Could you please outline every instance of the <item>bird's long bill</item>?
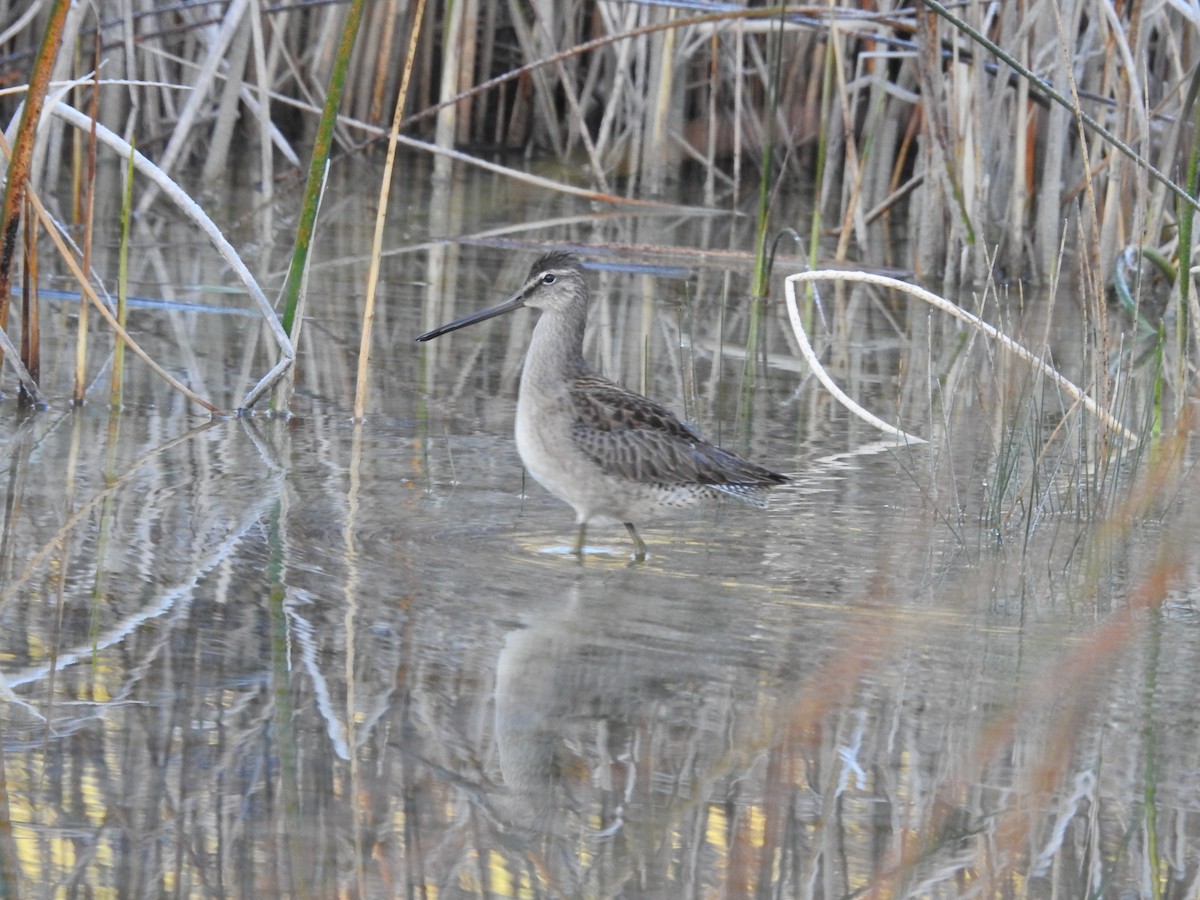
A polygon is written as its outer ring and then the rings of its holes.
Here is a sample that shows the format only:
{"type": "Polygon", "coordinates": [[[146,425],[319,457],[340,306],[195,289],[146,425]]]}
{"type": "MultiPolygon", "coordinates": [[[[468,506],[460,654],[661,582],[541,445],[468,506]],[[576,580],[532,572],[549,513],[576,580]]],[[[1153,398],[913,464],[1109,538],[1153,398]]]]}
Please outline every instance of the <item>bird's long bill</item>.
{"type": "Polygon", "coordinates": [[[418,336],[415,341],[422,342],[431,340],[445,334],[459,329],[503,314],[522,307],[525,299],[525,288],[503,302],[492,307],[470,314],[452,322],[429,331],[418,336]]]}

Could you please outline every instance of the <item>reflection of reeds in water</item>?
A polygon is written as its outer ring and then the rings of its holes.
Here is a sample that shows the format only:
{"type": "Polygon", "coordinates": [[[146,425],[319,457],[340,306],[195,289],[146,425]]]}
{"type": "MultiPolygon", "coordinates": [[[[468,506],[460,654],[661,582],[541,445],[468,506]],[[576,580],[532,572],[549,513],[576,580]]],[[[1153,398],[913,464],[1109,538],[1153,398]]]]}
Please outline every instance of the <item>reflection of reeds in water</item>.
{"type": "MultiPolygon", "coordinates": [[[[510,529],[486,545],[454,543],[420,491],[386,493],[408,469],[398,456],[364,459],[362,492],[348,485],[355,439],[339,416],[298,422],[222,422],[163,443],[169,417],[78,412],[65,429],[23,430],[11,451],[5,528],[0,624],[5,829],[16,846],[0,856],[13,896],[49,896],[65,883],[139,894],[298,896],[420,896],[621,895],[658,886],[658,896],[928,896],[1097,895],[1102,884],[1132,894],[1156,871],[1166,896],[1187,896],[1196,879],[1194,671],[1196,614],[1178,594],[1173,612],[1162,605],[1189,567],[1200,493],[1173,439],[1130,500],[1087,531],[1072,514],[1008,547],[959,546],[935,515],[900,508],[923,489],[938,504],[989,450],[957,434],[959,462],[908,454],[873,470],[893,500],[883,505],[847,473],[872,458],[845,452],[810,461],[801,503],[736,539],[761,541],[756,556],[725,555],[733,534],[680,542],[671,566],[644,570],[506,555],[510,529]],[[29,511],[58,475],[32,462],[53,452],[70,463],[72,521],[53,532],[29,511]],[[115,420],[123,427],[120,459],[90,452],[115,420]],[[1158,537],[1138,536],[1147,521],[1167,512],[1158,537]],[[744,564],[734,585],[719,562],[744,564]]],[[[369,443],[389,447],[399,435],[366,427],[369,443]]]]}

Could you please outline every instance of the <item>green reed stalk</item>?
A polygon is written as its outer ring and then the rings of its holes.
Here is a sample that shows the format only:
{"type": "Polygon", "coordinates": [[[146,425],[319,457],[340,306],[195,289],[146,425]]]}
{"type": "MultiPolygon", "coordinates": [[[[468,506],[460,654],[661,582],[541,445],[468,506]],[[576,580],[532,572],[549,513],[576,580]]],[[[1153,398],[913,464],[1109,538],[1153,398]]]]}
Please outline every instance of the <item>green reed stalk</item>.
{"type": "MultiPolygon", "coordinates": [[[[132,208],[132,190],[134,171],[133,163],[134,155],[132,151],[128,158],[120,214],[120,236],[118,266],[117,299],[116,320],[121,329],[126,329],[128,289],[128,260],[129,236],[132,208]]],[[[123,399],[123,379],[125,342],[117,338],[114,349],[110,396],[110,405],[115,409],[120,409],[123,399]]],[[[131,137],[131,149],[134,142],[131,137]]]]}
{"type": "MultiPolygon", "coordinates": [[[[769,60],[772,76],[768,88],[768,99],[764,113],[764,140],[762,152],[755,246],[754,267],[751,294],[754,299],[763,299],[767,293],[769,274],[767,263],[766,241],[769,222],[772,188],[771,172],[777,108],[779,101],[779,83],[781,78],[783,26],[786,4],[779,9],[776,27],[770,32],[769,60]]],[[[751,335],[753,340],[758,310],[757,304],[752,312],[751,325],[751,335]]]]}
{"type": "Polygon", "coordinates": [[[1165,350],[1168,338],[1165,325],[1160,321],[1157,326],[1157,334],[1154,351],[1154,374],[1152,382],[1152,393],[1151,420],[1148,431],[1156,445],[1162,436],[1163,414],[1163,405],[1166,367],[1165,356],[1165,350]]]}
{"type": "MultiPolygon", "coordinates": [[[[814,177],[813,209],[809,239],[809,268],[817,269],[822,223],[822,193],[829,150],[829,120],[831,113],[834,92],[836,55],[833,46],[834,35],[832,24],[828,31],[824,59],[816,152],[816,171],[814,177]]],[[[803,319],[806,328],[811,331],[813,326],[813,293],[815,289],[812,284],[805,284],[803,319]]]]}
{"type": "MultiPolygon", "coordinates": [[[[1195,205],[1179,201],[1178,206],[1179,263],[1178,268],[1179,306],[1176,322],[1176,342],[1178,354],[1177,388],[1177,412],[1181,409],[1188,393],[1185,388],[1187,371],[1188,347],[1191,325],[1189,312],[1193,237],[1195,205]]],[[[1200,72],[1194,72],[1186,99],[1194,120],[1186,170],[1184,189],[1189,197],[1196,198],[1200,189],[1200,102],[1196,101],[1200,89],[1200,72]]]]}
{"type": "MultiPolygon", "coordinates": [[[[814,197],[809,252],[809,268],[817,268],[819,238],[822,226],[822,213],[821,194],[828,157],[828,129],[834,86],[834,68],[836,56],[832,48],[833,34],[830,29],[825,47],[817,141],[816,146],[816,169],[814,177],[814,197]]],[[[811,286],[806,286],[806,296],[811,296],[811,286]]]]}
{"type": "MultiPolygon", "coordinates": [[[[92,90],[89,100],[89,111],[90,125],[87,147],[87,169],[82,186],[87,195],[81,213],[83,228],[81,269],[85,273],[91,272],[95,196],[97,147],[96,128],[99,112],[100,34],[97,28],[94,45],[92,90]]],[[[83,404],[86,387],[87,341],[90,304],[85,292],[81,290],[80,295],[76,344],[73,401],[76,405],[83,404]]]]}
{"type": "Polygon", "coordinates": [[[323,181],[329,159],[334,129],[344,90],[349,62],[363,14],[365,0],[352,0],[348,8],[332,69],[326,96],[314,143],[293,253],[284,290],[284,310],[282,324],[289,337],[294,337],[293,330],[295,325],[307,261],[311,247],[323,181]]]}
{"type": "Polygon", "coordinates": [[[773,185],[771,176],[776,113],[779,101],[782,59],[783,27],[786,4],[780,8],[775,28],[770,33],[768,61],[772,74],[768,88],[768,99],[764,113],[764,140],[762,152],[755,244],[754,266],[751,290],[751,303],[741,396],[742,420],[748,428],[750,421],[750,392],[756,380],[757,368],[758,340],[762,319],[763,305],[769,286],[769,275],[767,241],[773,185]]]}

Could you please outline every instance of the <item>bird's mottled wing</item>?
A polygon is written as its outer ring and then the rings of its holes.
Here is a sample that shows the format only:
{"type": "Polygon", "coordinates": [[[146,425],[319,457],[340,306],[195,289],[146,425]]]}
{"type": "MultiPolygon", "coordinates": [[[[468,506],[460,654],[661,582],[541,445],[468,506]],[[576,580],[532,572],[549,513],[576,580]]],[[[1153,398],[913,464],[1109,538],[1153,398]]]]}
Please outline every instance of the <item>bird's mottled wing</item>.
{"type": "Polygon", "coordinates": [[[749,490],[731,490],[733,495],[753,500],[754,489],[781,483],[787,479],[741,458],[708,442],[663,406],[598,376],[590,375],[576,378],[570,388],[577,415],[571,434],[579,448],[608,473],[639,482],[667,485],[690,484],[719,487],[743,486],[749,490]]]}

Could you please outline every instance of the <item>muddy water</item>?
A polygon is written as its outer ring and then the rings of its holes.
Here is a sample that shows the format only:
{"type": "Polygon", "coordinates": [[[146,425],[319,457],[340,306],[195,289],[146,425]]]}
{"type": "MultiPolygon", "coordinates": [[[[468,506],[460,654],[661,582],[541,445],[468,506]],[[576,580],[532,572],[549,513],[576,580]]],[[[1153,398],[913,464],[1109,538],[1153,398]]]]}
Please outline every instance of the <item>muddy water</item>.
{"type": "MultiPolygon", "coordinates": [[[[749,246],[748,224],[736,218],[601,212],[468,173],[433,196],[410,185],[389,231],[365,422],[350,420],[375,173],[360,171],[330,189],[290,420],[266,414],[210,421],[135,365],[120,414],[110,414],[102,387],[82,410],[67,406],[74,305],[50,298],[44,325],[51,410],[25,415],[5,399],[0,609],[2,883],[9,896],[841,896],[870,887],[898,896],[1145,894],[1189,895],[1200,871],[1195,674],[1200,648],[1194,540],[1199,505],[1191,461],[1127,488],[1150,464],[1127,450],[1098,460],[1090,432],[1054,391],[936,317],[875,295],[827,296],[820,333],[830,371],[868,408],[932,440],[905,447],[850,419],[807,375],[778,304],[766,307],[761,340],[748,356],[747,265],[728,255],[749,246]],[[730,502],[642,526],[651,558],[633,566],[624,529],[594,529],[582,563],[564,552],[575,534],[571,510],[525,477],[511,435],[518,367],[534,314],[525,311],[419,348],[411,338],[427,327],[504,298],[547,244],[587,245],[595,298],[587,354],[608,373],[670,405],[724,444],[797,478],[764,511],[730,502]],[[630,248],[681,247],[666,256],[630,248]]],[[[272,360],[262,328],[220,265],[181,225],[163,220],[141,238],[132,329],[151,352],[218,405],[231,410],[272,360]]],[[[996,313],[1022,336],[1050,334],[1057,362],[1080,374],[1079,321],[1069,301],[1048,316],[996,313]]],[[[276,284],[282,257],[260,212],[216,206],[265,283],[276,284]]]]}

